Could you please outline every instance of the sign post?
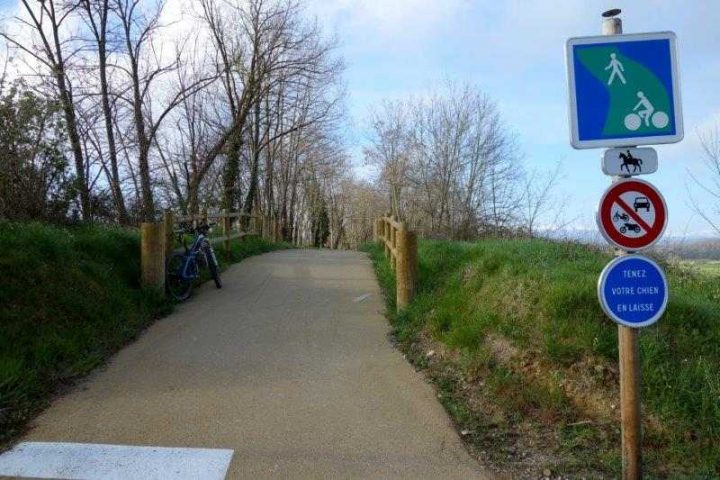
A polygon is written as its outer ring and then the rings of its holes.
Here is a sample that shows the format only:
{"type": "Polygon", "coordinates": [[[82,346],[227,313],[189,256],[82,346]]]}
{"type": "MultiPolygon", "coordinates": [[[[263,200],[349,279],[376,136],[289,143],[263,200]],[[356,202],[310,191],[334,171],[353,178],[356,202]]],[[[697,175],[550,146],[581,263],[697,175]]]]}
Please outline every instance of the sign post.
{"type": "Polygon", "coordinates": [[[622,479],[636,480],[641,478],[640,362],[638,336],[639,329],[656,323],[665,310],[668,298],[668,284],[662,269],[652,260],[629,252],[636,252],[654,244],[663,233],[667,222],[667,209],[664,198],[650,183],[629,177],[636,175],[654,173],[657,169],[657,154],[653,148],[636,148],[636,146],[679,142],[684,137],[674,32],[623,35],[619,8],[603,12],[603,36],[572,38],[566,44],[571,144],[574,148],[609,148],[603,156],[602,169],[605,174],[614,176],[613,184],[603,194],[597,214],[597,223],[607,242],[620,249],[617,257],[605,267],[598,280],[598,297],[605,314],[618,324],[622,453],[622,479]]]}

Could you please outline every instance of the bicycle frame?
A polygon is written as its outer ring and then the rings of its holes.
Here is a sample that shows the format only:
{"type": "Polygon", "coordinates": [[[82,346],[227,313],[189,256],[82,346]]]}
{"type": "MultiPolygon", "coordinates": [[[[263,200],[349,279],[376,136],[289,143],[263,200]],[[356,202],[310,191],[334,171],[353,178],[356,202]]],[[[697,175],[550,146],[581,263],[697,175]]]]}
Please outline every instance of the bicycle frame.
{"type": "Polygon", "coordinates": [[[191,266],[192,262],[196,262],[197,257],[202,253],[201,248],[206,238],[204,234],[198,232],[189,249],[185,243],[185,257],[181,273],[182,279],[189,279],[193,280],[199,276],[199,269],[196,267],[192,273],[191,266]]]}

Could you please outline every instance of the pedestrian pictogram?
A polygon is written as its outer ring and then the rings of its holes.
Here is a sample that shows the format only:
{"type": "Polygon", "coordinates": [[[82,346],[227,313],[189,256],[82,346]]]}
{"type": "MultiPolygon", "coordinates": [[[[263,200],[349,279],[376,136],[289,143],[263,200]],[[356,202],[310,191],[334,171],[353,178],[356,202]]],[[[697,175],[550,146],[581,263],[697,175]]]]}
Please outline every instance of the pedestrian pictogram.
{"type": "Polygon", "coordinates": [[[657,321],[666,309],[668,298],[668,286],[664,272],[654,261],[639,255],[629,255],[614,259],[605,268],[600,276],[598,284],[598,296],[604,312],[614,321],[622,325],[634,328],[649,326],[657,321]]]}
{"type": "Polygon", "coordinates": [[[567,42],[567,51],[572,145],[576,148],[590,148],[679,142],[683,136],[675,48],[675,35],[670,32],[661,33],[573,38],[567,42]]]}
{"type": "Polygon", "coordinates": [[[622,83],[625,84],[627,83],[622,73],[624,70],[624,68],[618,59],[615,53],[611,53],[610,56],[611,57],[610,64],[604,70],[611,70],[610,77],[608,81],[608,85],[612,85],[614,78],[617,76],[622,83]]]}
{"type": "Polygon", "coordinates": [[[597,215],[597,223],[604,237],[611,243],[618,247],[631,251],[636,251],[649,247],[659,239],[665,228],[667,221],[667,211],[665,202],[662,196],[650,183],[639,180],[629,179],[617,182],[608,189],[602,197],[597,215]]]}

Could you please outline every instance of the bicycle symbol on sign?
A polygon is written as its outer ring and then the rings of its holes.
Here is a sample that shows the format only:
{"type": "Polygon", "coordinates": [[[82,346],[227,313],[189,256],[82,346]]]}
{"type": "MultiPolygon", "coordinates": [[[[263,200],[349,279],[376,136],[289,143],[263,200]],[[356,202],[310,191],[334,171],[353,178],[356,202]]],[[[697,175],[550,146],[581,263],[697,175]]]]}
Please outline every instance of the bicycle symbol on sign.
{"type": "Polygon", "coordinates": [[[662,111],[656,111],[654,107],[642,91],[638,91],[637,95],[640,100],[633,109],[633,113],[626,115],[624,122],[625,127],[629,130],[634,131],[638,130],[644,123],[647,128],[651,125],[658,129],[665,128],[669,122],[669,117],[667,113],[662,111]]]}

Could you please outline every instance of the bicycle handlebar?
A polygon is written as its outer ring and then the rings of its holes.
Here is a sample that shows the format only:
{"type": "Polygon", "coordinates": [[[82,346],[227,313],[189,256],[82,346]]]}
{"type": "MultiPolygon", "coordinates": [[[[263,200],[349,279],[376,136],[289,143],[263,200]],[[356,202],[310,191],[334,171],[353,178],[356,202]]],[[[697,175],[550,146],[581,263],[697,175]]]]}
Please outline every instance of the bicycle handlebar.
{"type": "Polygon", "coordinates": [[[218,225],[216,222],[207,222],[209,223],[198,225],[195,227],[185,227],[178,229],[176,229],[172,232],[179,238],[185,235],[200,234],[207,235],[211,227],[218,225]]]}

